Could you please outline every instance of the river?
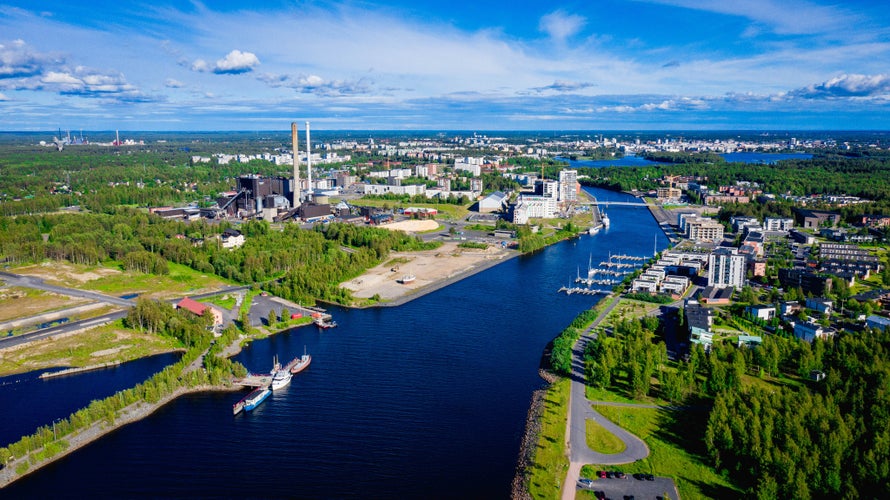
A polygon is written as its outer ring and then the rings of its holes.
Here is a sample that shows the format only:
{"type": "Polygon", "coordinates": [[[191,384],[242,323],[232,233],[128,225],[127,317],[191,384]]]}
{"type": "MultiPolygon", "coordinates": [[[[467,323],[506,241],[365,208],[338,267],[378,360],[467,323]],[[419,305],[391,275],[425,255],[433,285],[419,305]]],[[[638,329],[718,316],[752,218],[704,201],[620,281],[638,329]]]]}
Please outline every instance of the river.
{"type": "MultiPolygon", "coordinates": [[[[719,154],[728,162],[762,164],[774,164],[779,161],[786,160],[800,160],[811,159],[814,155],[807,153],[773,153],[751,152],[734,152],[732,153],[719,154]]],[[[591,167],[597,168],[612,167],[632,167],[647,166],[663,164],[658,162],[651,161],[641,156],[629,155],[617,159],[603,160],[571,160],[567,158],[558,157],[557,159],[568,162],[570,168],[591,167]]]]}
{"type": "MultiPolygon", "coordinates": [[[[361,310],[329,308],[340,327],[324,331],[311,327],[297,328],[251,344],[235,358],[253,371],[268,371],[274,354],[286,361],[306,350],[313,355],[312,365],[254,411],[233,417],[230,406],[241,396],[229,393],[204,393],[180,398],[144,420],[125,427],[8,487],[2,494],[20,498],[161,496],[166,497],[434,498],[508,498],[532,392],[544,385],[537,373],[542,349],[581,311],[596,304],[597,297],[557,294],[558,287],[568,284],[590,259],[597,263],[616,253],[647,256],[666,247],[667,240],[646,208],[614,206],[607,209],[612,225],[595,235],[556,244],[534,254],[513,259],[399,307],[361,310]]],[[[601,201],[634,201],[629,195],[585,187],[601,201]]],[[[64,378],[56,390],[62,392],[84,380],[77,376],[64,378]]],[[[51,423],[51,416],[35,422],[33,426],[51,423]]]]}

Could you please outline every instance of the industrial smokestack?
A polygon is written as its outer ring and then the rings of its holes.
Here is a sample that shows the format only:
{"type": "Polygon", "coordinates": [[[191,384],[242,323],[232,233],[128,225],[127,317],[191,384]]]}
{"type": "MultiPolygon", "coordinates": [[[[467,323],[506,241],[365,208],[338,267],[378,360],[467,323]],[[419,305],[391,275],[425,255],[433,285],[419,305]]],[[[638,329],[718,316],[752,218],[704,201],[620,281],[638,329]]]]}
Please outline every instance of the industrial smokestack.
{"type": "Polygon", "coordinates": [[[312,185],[311,164],[311,152],[310,129],[310,122],[306,120],[306,135],[307,163],[307,173],[308,191],[307,198],[310,202],[312,198],[313,189],[312,185]]]}
{"type": "Polygon", "coordinates": [[[299,166],[298,135],[296,122],[292,122],[292,137],[293,159],[294,181],[293,204],[293,208],[297,208],[300,204],[300,187],[299,166]]]}

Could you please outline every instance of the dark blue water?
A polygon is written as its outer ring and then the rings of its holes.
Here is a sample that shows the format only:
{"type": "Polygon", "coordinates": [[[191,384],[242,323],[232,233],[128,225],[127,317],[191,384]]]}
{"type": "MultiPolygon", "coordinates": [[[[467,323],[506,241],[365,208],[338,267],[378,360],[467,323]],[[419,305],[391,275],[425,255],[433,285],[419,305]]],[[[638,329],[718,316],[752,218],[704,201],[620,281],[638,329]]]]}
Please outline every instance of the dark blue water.
{"type": "Polygon", "coordinates": [[[603,160],[573,160],[559,157],[556,159],[568,162],[571,168],[588,167],[601,168],[614,166],[618,167],[629,166],[645,166],[656,165],[660,163],[651,161],[639,156],[628,155],[620,158],[603,160]]]}
{"type": "Polygon", "coordinates": [[[804,159],[811,159],[814,155],[805,153],[769,153],[747,152],[735,152],[735,153],[720,154],[727,162],[756,163],[759,164],[773,164],[781,160],[804,159]]]}
{"type": "MultiPolygon", "coordinates": [[[[805,153],[769,153],[747,152],[737,152],[733,153],[719,154],[728,162],[766,164],[773,164],[781,160],[798,159],[811,159],[814,155],[805,153]]],[[[574,168],[585,167],[593,167],[597,168],[630,166],[634,167],[639,166],[649,166],[661,164],[646,159],[641,156],[626,156],[618,159],[606,160],[572,160],[565,158],[557,158],[561,160],[568,162],[570,167],[574,168]]]]}
{"type": "Polygon", "coordinates": [[[33,433],[40,425],[52,426],[54,419],[66,417],[96,399],[102,399],[124,389],[130,388],[178,360],[181,356],[178,352],[150,357],[108,369],[48,379],[38,379],[43,372],[60,370],[42,370],[0,378],[0,406],[5,416],[0,427],[0,447],[16,441],[24,435],[33,433]]]}
{"type": "MultiPolygon", "coordinates": [[[[615,252],[651,256],[655,239],[661,251],[668,242],[645,207],[611,207],[608,212],[613,226],[597,234],[554,245],[530,256],[516,258],[400,307],[364,310],[330,309],[340,327],[327,331],[306,326],[253,343],[236,358],[253,371],[268,371],[274,354],[286,361],[307,349],[314,358],[311,366],[254,411],[233,417],[230,408],[242,393],[202,394],[180,398],[144,420],[128,426],[10,486],[2,493],[20,497],[111,497],[154,496],[166,497],[429,498],[508,498],[532,391],[544,385],[537,373],[542,349],[581,311],[594,305],[598,298],[557,293],[590,259],[597,263],[615,252]]],[[[632,201],[632,196],[592,189],[599,200],[632,201]]]]}

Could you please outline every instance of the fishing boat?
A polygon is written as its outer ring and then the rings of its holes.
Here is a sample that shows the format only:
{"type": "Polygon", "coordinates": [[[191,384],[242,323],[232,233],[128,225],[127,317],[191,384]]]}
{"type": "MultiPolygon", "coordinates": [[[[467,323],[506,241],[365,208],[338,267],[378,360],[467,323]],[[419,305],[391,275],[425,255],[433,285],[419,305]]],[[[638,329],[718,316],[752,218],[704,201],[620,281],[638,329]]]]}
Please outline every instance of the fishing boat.
{"type": "Polygon", "coordinates": [[[337,326],[337,322],[329,318],[319,317],[314,320],[315,325],[320,328],[325,329],[333,328],[337,326]]]}
{"type": "Polygon", "coordinates": [[[291,366],[290,371],[293,375],[294,374],[298,373],[308,367],[311,362],[311,355],[305,352],[305,345],[304,348],[304,354],[300,357],[298,361],[291,366]]]}
{"type": "Polygon", "coordinates": [[[610,220],[608,216],[604,211],[601,215],[602,226],[603,225],[607,229],[610,225],[610,220]]]}
{"type": "Polygon", "coordinates": [[[251,392],[243,401],[243,409],[247,411],[251,411],[261,404],[271,393],[270,389],[261,387],[251,392]]]}

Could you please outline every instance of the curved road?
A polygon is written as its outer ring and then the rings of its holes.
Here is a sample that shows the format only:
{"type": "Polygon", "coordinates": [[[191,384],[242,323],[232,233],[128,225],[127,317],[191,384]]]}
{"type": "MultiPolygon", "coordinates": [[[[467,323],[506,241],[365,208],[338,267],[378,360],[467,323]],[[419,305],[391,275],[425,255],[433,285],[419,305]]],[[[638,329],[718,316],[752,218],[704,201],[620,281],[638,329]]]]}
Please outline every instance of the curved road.
{"type": "Polygon", "coordinates": [[[629,463],[645,458],[649,455],[648,446],[640,439],[607,419],[593,409],[585,394],[583,353],[588,342],[597,336],[592,331],[614,308],[618,303],[621,296],[615,296],[610,303],[585,332],[573,348],[573,366],[569,402],[570,408],[567,422],[566,443],[569,450],[570,465],[563,485],[562,500],[574,500],[581,468],[585,464],[615,465],[629,463]],[[594,420],[625,443],[626,448],[623,452],[615,454],[604,454],[593,451],[587,444],[586,433],[586,423],[588,419],[594,420]]]}

